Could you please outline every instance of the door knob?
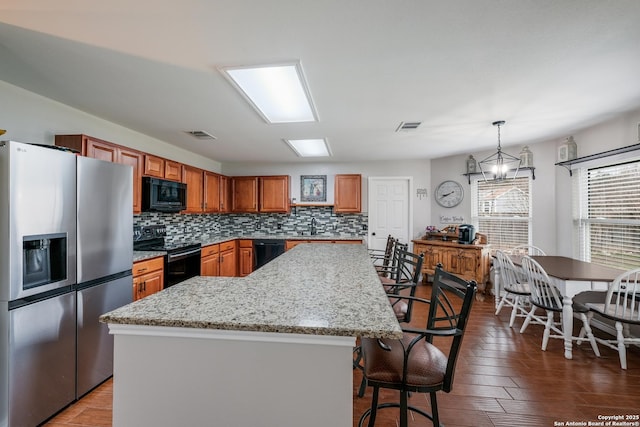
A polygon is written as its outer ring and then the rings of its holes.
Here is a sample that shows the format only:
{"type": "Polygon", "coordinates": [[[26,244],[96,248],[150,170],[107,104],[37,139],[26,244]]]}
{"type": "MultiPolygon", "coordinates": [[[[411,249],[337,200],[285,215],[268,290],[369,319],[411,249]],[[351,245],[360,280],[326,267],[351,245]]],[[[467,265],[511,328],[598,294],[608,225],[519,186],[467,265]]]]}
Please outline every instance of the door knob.
{"type": "Polygon", "coordinates": [[[375,236],[377,234],[374,232],[373,231],[372,236],[375,236]]]}

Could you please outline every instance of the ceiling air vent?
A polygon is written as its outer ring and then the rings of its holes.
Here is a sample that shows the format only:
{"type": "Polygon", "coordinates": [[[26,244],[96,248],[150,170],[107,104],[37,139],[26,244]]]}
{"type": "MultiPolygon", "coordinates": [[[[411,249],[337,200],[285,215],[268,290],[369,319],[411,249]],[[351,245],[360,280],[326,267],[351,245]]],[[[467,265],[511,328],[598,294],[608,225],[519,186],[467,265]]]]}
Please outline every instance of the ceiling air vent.
{"type": "Polygon", "coordinates": [[[397,128],[396,127],[396,132],[405,131],[411,131],[416,129],[420,126],[421,122],[401,122],[397,128]]]}
{"type": "Polygon", "coordinates": [[[196,131],[186,131],[186,133],[198,139],[208,139],[213,140],[217,139],[216,137],[204,131],[198,130],[194,130],[196,131]]]}

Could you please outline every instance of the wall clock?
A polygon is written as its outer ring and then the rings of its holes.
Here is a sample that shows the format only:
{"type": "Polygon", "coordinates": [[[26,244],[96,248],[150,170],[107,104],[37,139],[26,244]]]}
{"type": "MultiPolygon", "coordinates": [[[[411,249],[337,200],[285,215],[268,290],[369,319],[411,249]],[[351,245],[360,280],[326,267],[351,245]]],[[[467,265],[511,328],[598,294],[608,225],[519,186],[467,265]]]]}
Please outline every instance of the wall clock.
{"type": "Polygon", "coordinates": [[[462,186],[458,182],[450,180],[445,180],[437,186],[435,193],[435,199],[438,204],[443,207],[447,208],[451,208],[456,206],[460,204],[464,197],[464,191],[462,186]]]}

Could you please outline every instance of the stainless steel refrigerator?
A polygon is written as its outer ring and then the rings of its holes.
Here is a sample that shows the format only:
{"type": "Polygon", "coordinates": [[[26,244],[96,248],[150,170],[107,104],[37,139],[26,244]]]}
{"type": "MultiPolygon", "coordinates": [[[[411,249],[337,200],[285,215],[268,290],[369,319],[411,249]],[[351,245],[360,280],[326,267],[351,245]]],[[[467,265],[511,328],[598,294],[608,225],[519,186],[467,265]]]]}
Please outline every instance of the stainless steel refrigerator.
{"type": "Polygon", "coordinates": [[[0,143],[0,426],[37,426],[112,374],[112,338],[98,320],[99,315],[132,301],[131,260],[132,256],[132,167],[78,157],[73,154],[29,144],[10,141],[0,143]]]}
{"type": "Polygon", "coordinates": [[[42,421],[75,399],[75,356],[76,294],[73,286],[76,282],[76,158],[71,154],[14,142],[0,143],[0,406],[0,426],[34,426],[42,421]]]}
{"type": "Polygon", "coordinates": [[[111,376],[113,371],[113,337],[109,335],[107,325],[97,321],[100,315],[132,302],[133,216],[133,169],[129,166],[83,157],[77,157],[77,382],[76,397],[80,397],[111,376]]]}

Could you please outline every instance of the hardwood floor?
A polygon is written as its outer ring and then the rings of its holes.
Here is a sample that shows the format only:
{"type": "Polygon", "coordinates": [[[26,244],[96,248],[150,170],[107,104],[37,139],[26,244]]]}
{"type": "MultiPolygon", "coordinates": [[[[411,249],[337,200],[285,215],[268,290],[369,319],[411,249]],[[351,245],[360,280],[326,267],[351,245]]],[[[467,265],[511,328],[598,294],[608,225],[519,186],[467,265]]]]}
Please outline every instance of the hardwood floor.
{"type": "MultiPolygon", "coordinates": [[[[519,333],[520,318],[512,328],[508,328],[510,310],[504,307],[499,316],[495,316],[493,297],[487,297],[485,301],[475,302],[457,366],[453,390],[449,393],[438,393],[441,422],[448,427],[537,427],[558,426],[568,422],[598,422],[598,415],[640,415],[640,351],[634,347],[627,350],[628,368],[625,372],[620,367],[617,352],[600,345],[601,358],[596,358],[588,342],[574,348],[572,361],[563,358],[563,340],[551,339],[546,352],[540,350],[543,327],[539,325],[530,325],[523,335],[519,333]]],[[[109,380],[82,399],[62,412],[45,425],[50,427],[91,426],[111,426],[112,381],[109,380]]],[[[353,393],[354,417],[353,425],[357,426],[360,415],[370,406],[371,392],[369,387],[363,399],[356,396],[362,373],[354,369],[353,393]]],[[[397,409],[386,409],[379,412],[376,427],[392,427],[397,425],[397,409]]],[[[428,395],[414,394],[411,398],[411,404],[429,409],[428,395]]],[[[397,392],[382,390],[380,402],[397,400],[397,392]]],[[[414,420],[410,419],[410,426],[432,426],[429,421],[417,416],[414,420]]],[[[428,297],[430,290],[429,285],[420,287],[417,295],[428,297]]],[[[424,324],[424,316],[415,316],[413,323],[424,324]]]]}

